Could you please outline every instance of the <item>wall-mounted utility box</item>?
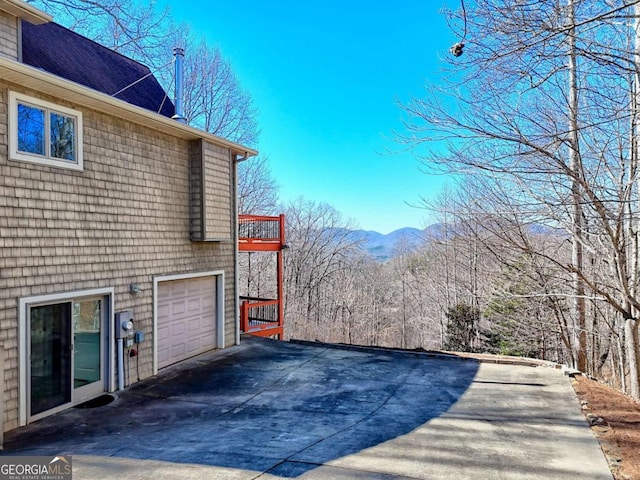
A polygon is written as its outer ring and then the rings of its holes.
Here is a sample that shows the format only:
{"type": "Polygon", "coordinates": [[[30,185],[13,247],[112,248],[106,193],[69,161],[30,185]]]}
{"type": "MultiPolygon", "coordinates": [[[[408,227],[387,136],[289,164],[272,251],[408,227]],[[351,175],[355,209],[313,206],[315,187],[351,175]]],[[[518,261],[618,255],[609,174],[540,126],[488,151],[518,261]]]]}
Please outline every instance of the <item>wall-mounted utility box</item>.
{"type": "Polygon", "coordinates": [[[134,333],[133,328],[133,313],[130,311],[123,311],[115,314],[115,335],[116,339],[124,339],[133,336],[134,333]]]}

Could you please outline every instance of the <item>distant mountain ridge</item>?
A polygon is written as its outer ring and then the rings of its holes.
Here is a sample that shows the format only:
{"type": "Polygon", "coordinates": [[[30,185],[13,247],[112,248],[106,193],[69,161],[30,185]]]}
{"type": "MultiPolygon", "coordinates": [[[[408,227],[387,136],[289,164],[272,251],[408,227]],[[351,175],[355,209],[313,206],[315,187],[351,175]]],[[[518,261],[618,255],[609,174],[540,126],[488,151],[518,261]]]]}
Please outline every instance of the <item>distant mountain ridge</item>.
{"type": "Polygon", "coordinates": [[[383,234],[374,231],[360,230],[353,230],[349,232],[350,239],[361,243],[361,248],[379,261],[386,261],[395,255],[399,248],[405,248],[409,251],[415,250],[424,242],[425,236],[425,231],[416,228],[406,227],[394,231],[388,234],[383,234]]]}
{"type": "MultiPolygon", "coordinates": [[[[363,250],[379,261],[384,262],[395,256],[402,249],[406,252],[413,252],[425,243],[435,241],[442,241],[448,236],[455,235],[457,228],[440,223],[435,223],[422,230],[410,227],[401,228],[388,234],[383,234],[374,231],[358,230],[348,230],[348,236],[352,241],[359,242],[363,250]]],[[[566,232],[560,229],[538,224],[532,224],[528,226],[531,234],[565,236],[566,232]]]]}

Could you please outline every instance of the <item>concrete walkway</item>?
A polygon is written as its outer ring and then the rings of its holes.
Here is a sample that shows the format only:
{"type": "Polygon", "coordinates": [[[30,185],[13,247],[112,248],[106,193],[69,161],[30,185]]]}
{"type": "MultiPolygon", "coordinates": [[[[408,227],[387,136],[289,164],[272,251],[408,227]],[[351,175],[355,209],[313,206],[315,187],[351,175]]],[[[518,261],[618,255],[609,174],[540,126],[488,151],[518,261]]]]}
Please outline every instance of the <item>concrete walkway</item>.
{"type": "Polygon", "coordinates": [[[415,354],[359,351],[288,343],[243,336],[242,345],[194,358],[121,392],[111,404],[93,409],[73,409],[6,434],[4,455],[73,455],[73,479],[197,479],[236,480],[289,478],[318,479],[553,479],[612,480],[601,449],[584,419],[568,378],[552,368],[493,364],[415,354]]]}

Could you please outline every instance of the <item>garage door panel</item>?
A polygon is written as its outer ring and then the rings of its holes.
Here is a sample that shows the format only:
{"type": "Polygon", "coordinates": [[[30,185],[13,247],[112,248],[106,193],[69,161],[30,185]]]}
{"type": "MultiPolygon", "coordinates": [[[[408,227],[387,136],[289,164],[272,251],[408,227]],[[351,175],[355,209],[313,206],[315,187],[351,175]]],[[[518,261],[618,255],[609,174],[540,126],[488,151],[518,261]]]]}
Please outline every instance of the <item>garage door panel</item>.
{"type": "Polygon", "coordinates": [[[215,328],[212,328],[210,325],[204,324],[204,321],[200,321],[201,325],[199,325],[199,327],[197,331],[202,335],[202,334],[209,335],[207,334],[212,334],[215,332],[215,328]]]}
{"type": "Polygon", "coordinates": [[[158,332],[158,369],[167,366],[216,347],[216,326],[217,322],[216,289],[216,276],[158,282],[157,308],[158,316],[157,322],[158,332]]]}
{"type": "Polygon", "coordinates": [[[203,306],[204,302],[201,302],[200,299],[195,299],[191,298],[193,299],[189,299],[187,309],[185,313],[192,315],[195,313],[199,313],[198,314],[204,310],[203,306]]]}
{"type": "Polygon", "coordinates": [[[163,325],[165,326],[159,327],[157,333],[158,341],[161,342],[168,340],[168,339],[170,335],[170,329],[168,325],[163,325]]]}
{"type": "Polygon", "coordinates": [[[205,320],[207,319],[202,318],[198,320],[200,321],[199,330],[201,332],[208,333],[215,332],[215,325],[212,325],[205,320]]]}
{"type": "Polygon", "coordinates": [[[193,340],[185,345],[186,351],[187,353],[192,354],[190,355],[196,354],[202,350],[204,346],[199,340],[193,340]]]}
{"type": "Polygon", "coordinates": [[[184,316],[187,312],[184,301],[175,301],[177,302],[172,302],[171,307],[171,312],[174,317],[178,317],[180,318],[184,316]]]}
{"type": "Polygon", "coordinates": [[[179,283],[182,281],[173,281],[174,283],[170,286],[173,295],[184,297],[186,295],[187,291],[187,285],[183,283],[179,283]]]}
{"type": "MultiPolygon", "coordinates": [[[[168,312],[174,319],[178,319],[184,317],[186,313],[185,302],[181,300],[177,301],[170,301],[168,304],[168,312]]],[[[173,295],[180,294],[173,291],[172,291],[166,293],[173,295]]]]}
{"type": "Polygon", "coordinates": [[[204,333],[201,324],[200,318],[196,317],[195,316],[188,324],[188,333],[191,335],[195,335],[204,333]]]}
{"type": "Polygon", "coordinates": [[[186,332],[187,334],[187,322],[184,318],[179,320],[175,320],[173,321],[170,329],[171,331],[171,335],[174,337],[178,337],[183,336],[186,332]]]}
{"type": "Polygon", "coordinates": [[[168,363],[170,356],[169,350],[166,348],[162,349],[158,349],[157,358],[159,366],[160,364],[165,365],[168,363]]]}
{"type": "Polygon", "coordinates": [[[170,307],[169,305],[165,303],[166,304],[158,304],[158,315],[161,316],[166,316],[170,311],[170,307]]]}
{"type": "Polygon", "coordinates": [[[186,352],[187,350],[184,343],[182,343],[178,344],[172,345],[171,350],[171,356],[175,358],[175,357],[179,357],[183,356],[186,352]]]}
{"type": "Polygon", "coordinates": [[[207,310],[214,311],[215,309],[215,298],[211,297],[206,297],[202,300],[203,306],[202,304],[202,308],[207,310]]]}

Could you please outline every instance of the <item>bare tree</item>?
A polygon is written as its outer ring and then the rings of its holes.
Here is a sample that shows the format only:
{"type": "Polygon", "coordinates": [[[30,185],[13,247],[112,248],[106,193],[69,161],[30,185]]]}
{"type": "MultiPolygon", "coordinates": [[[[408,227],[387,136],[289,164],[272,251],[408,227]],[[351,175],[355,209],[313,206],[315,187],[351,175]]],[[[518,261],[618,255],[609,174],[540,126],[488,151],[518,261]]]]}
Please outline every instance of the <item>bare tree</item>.
{"type": "Polygon", "coordinates": [[[184,27],[173,41],[177,45],[185,48],[184,78],[184,115],[190,124],[224,138],[247,145],[255,145],[258,138],[257,110],[250,95],[243,89],[229,61],[225,59],[219,49],[211,46],[204,40],[194,38],[184,27]]]}
{"type": "Polygon", "coordinates": [[[324,322],[331,316],[326,313],[334,306],[335,298],[331,293],[331,286],[339,273],[350,268],[350,258],[357,250],[357,245],[349,235],[349,225],[335,209],[327,204],[312,202],[301,198],[290,203],[285,210],[288,243],[290,247],[285,256],[285,283],[287,291],[285,310],[285,316],[288,320],[286,336],[301,335],[305,338],[312,336],[319,339],[325,339],[331,326],[324,322]]]}
{"type": "Polygon", "coordinates": [[[171,39],[180,28],[171,19],[168,8],[159,10],[155,1],[141,3],[134,0],[104,0],[99,2],[91,0],[26,0],[36,6],[53,15],[55,21],[102,44],[107,47],[138,60],[155,70],[166,64],[167,54],[163,51],[171,49],[171,39]]]}
{"type": "Polygon", "coordinates": [[[256,109],[250,94],[243,89],[228,60],[224,58],[219,49],[210,46],[202,39],[193,38],[186,25],[178,25],[173,21],[168,8],[158,9],[156,2],[142,3],[132,0],[106,0],[99,2],[91,0],[30,0],[34,5],[54,15],[56,21],[118,52],[128,56],[148,66],[169,94],[175,94],[173,47],[183,47],[186,52],[184,79],[184,115],[189,123],[208,132],[236,142],[252,146],[256,144],[259,133],[256,109]]]}
{"type": "MultiPolygon", "coordinates": [[[[460,92],[455,98],[458,103],[455,113],[435,95],[409,102],[404,108],[414,119],[403,139],[415,148],[423,147],[423,160],[448,171],[469,172],[484,176],[498,191],[508,185],[510,204],[521,214],[555,228],[564,227],[571,235],[575,251],[572,259],[533,250],[528,242],[517,243],[524,251],[540,254],[574,277],[575,325],[573,332],[577,339],[575,351],[576,365],[583,366],[587,357],[584,299],[587,289],[592,298],[605,302],[631,323],[630,336],[637,335],[637,310],[639,300],[634,293],[637,273],[634,269],[638,253],[625,230],[628,220],[638,221],[636,189],[637,177],[632,165],[635,133],[629,135],[628,123],[632,112],[628,73],[637,70],[628,47],[632,42],[630,29],[612,20],[629,14],[635,2],[612,7],[609,2],[569,1],[568,7],[559,3],[534,2],[516,3],[497,0],[479,0],[468,17],[470,35],[464,59],[455,60],[456,84],[438,92],[442,95],[460,92]],[[611,269],[607,274],[588,268],[583,259],[584,251],[604,258],[611,269]]],[[[640,391],[632,373],[630,391],[638,398],[640,391]]],[[[629,371],[637,373],[638,365],[629,354],[629,371]]],[[[637,352],[637,342],[627,339],[628,350],[637,352]]]]}
{"type": "Polygon", "coordinates": [[[579,273],[584,269],[583,213],[580,181],[582,174],[581,141],[580,143],[578,88],[575,6],[574,0],[568,0],[567,4],[568,74],[568,89],[569,93],[568,106],[568,114],[569,126],[567,143],[569,152],[569,166],[572,175],[571,188],[571,205],[572,263],[575,268],[572,274],[572,279],[574,298],[574,316],[576,321],[575,336],[576,367],[582,371],[587,371],[587,351],[585,291],[584,283],[579,273]]]}
{"type": "Polygon", "coordinates": [[[275,215],[278,210],[279,185],[273,176],[270,169],[268,157],[261,155],[239,164],[238,173],[238,209],[240,214],[275,215]]]}

